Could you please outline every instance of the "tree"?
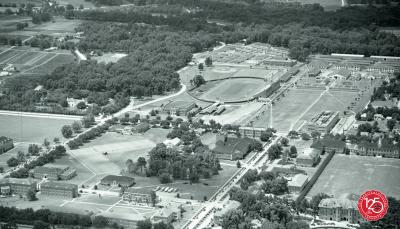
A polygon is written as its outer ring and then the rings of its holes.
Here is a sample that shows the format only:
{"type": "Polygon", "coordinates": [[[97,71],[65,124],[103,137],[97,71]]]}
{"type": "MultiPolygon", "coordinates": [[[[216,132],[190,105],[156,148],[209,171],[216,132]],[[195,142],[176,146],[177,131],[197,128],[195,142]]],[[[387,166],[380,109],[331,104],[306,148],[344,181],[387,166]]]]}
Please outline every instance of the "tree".
{"type": "Polygon", "coordinates": [[[18,165],[19,164],[19,160],[14,157],[11,157],[11,158],[7,160],[7,165],[10,167],[14,167],[18,165]]]}
{"type": "Polygon", "coordinates": [[[288,135],[289,138],[297,138],[298,136],[298,132],[293,130],[289,132],[288,135]]]}
{"type": "Polygon", "coordinates": [[[31,189],[27,191],[26,195],[29,201],[33,201],[37,200],[36,193],[34,190],[31,189]]]}
{"type": "Polygon", "coordinates": [[[293,158],[297,157],[297,149],[293,144],[290,148],[289,153],[290,151],[290,157],[293,158]]]}
{"type": "Polygon", "coordinates": [[[287,138],[283,137],[280,142],[283,146],[287,146],[289,142],[289,140],[287,138]]]}
{"type": "Polygon", "coordinates": [[[331,197],[327,194],[323,193],[320,193],[312,197],[311,201],[310,202],[310,206],[313,210],[314,214],[317,214],[318,212],[318,207],[322,199],[325,199],[331,197]]]}
{"type": "Polygon", "coordinates": [[[58,144],[60,141],[61,140],[57,137],[56,136],[53,140],[54,143],[58,144]]]}
{"type": "Polygon", "coordinates": [[[102,216],[96,216],[93,221],[93,226],[103,228],[101,227],[106,227],[108,224],[108,222],[106,218],[102,216]]]}
{"type": "Polygon", "coordinates": [[[289,229],[308,229],[310,228],[309,224],[305,221],[301,220],[297,221],[292,221],[287,224],[286,223],[286,228],[289,229]]]}
{"type": "Polygon", "coordinates": [[[205,83],[206,82],[202,75],[197,75],[193,78],[193,82],[192,80],[194,86],[197,87],[198,87],[205,83]]]}
{"type": "Polygon", "coordinates": [[[205,64],[208,68],[209,67],[212,65],[212,58],[211,57],[207,57],[205,60],[205,64]]]}
{"type": "Polygon", "coordinates": [[[81,131],[82,127],[80,122],[76,121],[74,121],[71,126],[73,131],[76,133],[79,133],[81,131]]]}
{"type": "Polygon", "coordinates": [[[250,145],[250,151],[258,151],[258,152],[263,150],[263,146],[259,141],[255,140],[253,140],[250,145]]]}
{"type": "Polygon", "coordinates": [[[50,145],[50,143],[47,139],[46,137],[43,142],[43,144],[47,149],[50,145]]]}
{"type": "Polygon", "coordinates": [[[390,131],[392,131],[396,124],[396,120],[392,119],[391,119],[386,122],[388,123],[386,123],[389,130],[390,131]]]}
{"type": "Polygon", "coordinates": [[[80,102],[75,106],[79,109],[86,109],[86,107],[87,107],[85,102],[82,101],[80,102]]]}
{"type": "Polygon", "coordinates": [[[150,220],[151,219],[145,219],[147,220],[142,220],[137,222],[137,229],[152,229],[152,224],[150,220]]]}
{"type": "Polygon", "coordinates": [[[281,147],[275,144],[276,145],[272,145],[268,150],[268,156],[270,160],[274,160],[279,158],[282,153],[282,151],[281,147]]]}
{"type": "Polygon", "coordinates": [[[74,6],[71,4],[67,4],[66,9],[67,11],[71,11],[74,10],[74,6]]]}
{"type": "Polygon", "coordinates": [[[306,133],[302,133],[301,136],[302,140],[307,141],[311,139],[310,135],[306,133]]]}
{"type": "Polygon", "coordinates": [[[19,162],[20,163],[25,161],[25,155],[22,151],[18,151],[17,155],[17,159],[19,162]]]}
{"type": "Polygon", "coordinates": [[[157,223],[156,223],[152,226],[154,226],[153,229],[173,229],[174,227],[170,224],[166,224],[166,223],[162,221],[157,223]]]}
{"type": "Polygon", "coordinates": [[[172,181],[169,173],[163,172],[165,173],[160,174],[159,179],[162,184],[169,183],[173,182],[172,181]]]}
{"type": "Polygon", "coordinates": [[[204,64],[203,63],[199,63],[198,65],[198,69],[201,71],[205,70],[204,69],[204,64]]]}
{"type": "Polygon", "coordinates": [[[260,136],[260,140],[264,142],[268,141],[273,135],[273,132],[269,131],[263,131],[260,136]]]}
{"type": "Polygon", "coordinates": [[[50,224],[44,222],[40,220],[36,221],[34,221],[33,228],[34,229],[50,229],[50,224]]]}
{"type": "Polygon", "coordinates": [[[141,171],[142,173],[143,171],[143,167],[147,167],[146,166],[147,163],[145,158],[143,157],[139,157],[137,160],[137,166],[140,167],[141,171]]]}
{"type": "Polygon", "coordinates": [[[71,126],[69,125],[64,125],[61,130],[62,135],[66,138],[68,138],[72,137],[73,132],[71,126]]]}
{"type": "Polygon", "coordinates": [[[237,168],[241,168],[241,164],[239,160],[238,160],[236,164],[237,168]]]}
{"type": "Polygon", "coordinates": [[[28,148],[28,152],[30,155],[37,156],[39,155],[40,147],[38,145],[34,144],[30,144],[28,148]]]}

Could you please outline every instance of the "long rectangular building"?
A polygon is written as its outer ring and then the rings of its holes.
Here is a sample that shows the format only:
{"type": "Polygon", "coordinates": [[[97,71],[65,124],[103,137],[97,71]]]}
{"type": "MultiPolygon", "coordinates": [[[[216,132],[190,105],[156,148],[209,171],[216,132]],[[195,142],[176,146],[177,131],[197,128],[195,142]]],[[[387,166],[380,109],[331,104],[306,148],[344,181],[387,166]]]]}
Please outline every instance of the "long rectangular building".
{"type": "Polygon", "coordinates": [[[307,123],[305,127],[307,131],[311,133],[315,131],[326,134],[329,133],[339,120],[339,112],[333,111],[324,111],[313,116],[313,118],[307,123]]]}
{"type": "Polygon", "coordinates": [[[50,182],[45,182],[41,184],[40,185],[41,195],[52,196],[57,196],[70,198],[74,198],[78,196],[78,186],[75,184],[60,182],[48,181],[50,182]]]}

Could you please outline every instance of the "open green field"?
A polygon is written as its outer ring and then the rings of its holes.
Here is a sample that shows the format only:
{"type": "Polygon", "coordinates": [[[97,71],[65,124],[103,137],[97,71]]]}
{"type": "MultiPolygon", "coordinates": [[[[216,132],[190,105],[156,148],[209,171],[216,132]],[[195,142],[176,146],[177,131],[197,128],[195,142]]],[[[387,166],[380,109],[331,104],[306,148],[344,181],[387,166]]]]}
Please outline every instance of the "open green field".
{"type": "MultiPolygon", "coordinates": [[[[318,90],[295,89],[291,89],[285,96],[278,101],[276,101],[273,107],[273,128],[277,129],[280,132],[287,132],[297,121],[302,112],[316,100],[322,91],[318,90]]],[[[256,127],[264,127],[269,123],[270,119],[270,115],[269,106],[265,106],[265,110],[258,114],[253,116],[251,120],[255,122],[252,124],[256,127]]]]}
{"type": "Polygon", "coordinates": [[[216,85],[207,91],[203,93],[200,97],[201,99],[212,100],[229,101],[233,101],[249,99],[253,96],[261,91],[266,87],[266,82],[260,79],[238,78],[239,79],[230,79],[221,81],[216,85]]]}
{"type": "Polygon", "coordinates": [[[0,167],[3,167],[5,171],[9,169],[10,168],[7,164],[7,160],[11,158],[12,157],[17,157],[17,153],[20,151],[27,153],[28,151],[28,144],[15,144],[13,149],[10,150],[5,153],[1,154],[0,155],[0,167]]]}
{"type": "Polygon", "coordinates": [[[128,158],[136,161],[138,157],[145,157],[147,158],[149,150],[153,148],[156,144],[165,140],[168,130],[160,129],[151,129],[144,134],[124,135],[112,132],[108,132],[86,144],[81,148],[69,151],[69,153],[77,159],[83,165],[96,174],[103,174],[107,173],[118,174],[121,170],[125,168],[125,163],[128,158]],[[107,156],[103,155],[104,152],[108,152],[107,156]]]}
{"type": "Polygon", "coordinates": [[[337,198],[344,197],[349,194],[352,193],[359,195],[368,190],[375,189],[382,191],[387,196],[392,196],[396,198],[400,198],[400,183],[398,182],[400,175],[400,160],[389,158],[363,157],[363,156],[350,155],[336,154],[323,172],[308,194],[311,197],[321,192],[333,195],[337,198]]]}
{"type": "MultiPolygon", "coordinates": [[[[6,33],[11,32],[16,30],[16,26],[18,22],[31,22],[31,18],[26,16],[20,16],[12,15],[0,14],[0,32],[2,33],[6,33]]],[[[0,3],[4,3],[4,0],[0,0],[0,3]]],[[[14,0],[16,1],[12,1],[13,3],[19,0],[14,0]]]]}
{"type": "Polygon", "coordinates": [[[0,136],[6,136],[11,138],[18,142],[33,142],[42,143],[45,137],[46,138],[51,141],[56,137],[60,138],[62,142],[63,138],[60,131],[62,126],[68,124],[70,124],[74,121],[63,119],[52,119],[46,118],[28,117],[14,116],[4,115],[0,115],[0,136]]]}

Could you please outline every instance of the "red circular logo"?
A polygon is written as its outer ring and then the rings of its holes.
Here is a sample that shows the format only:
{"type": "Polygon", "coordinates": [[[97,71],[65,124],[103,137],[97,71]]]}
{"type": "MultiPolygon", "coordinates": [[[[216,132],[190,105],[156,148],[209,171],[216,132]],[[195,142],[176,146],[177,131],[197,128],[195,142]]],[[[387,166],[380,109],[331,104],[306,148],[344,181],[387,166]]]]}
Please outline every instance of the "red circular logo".
{"type": "Polygon", "coordinates": [[[379,191],[375,190],[369,190],[361,195],[358,202],[358,209],[363,218],[369,221],[376,221],[384,217],[387,212],[388,208],[388,203],[387,199],[385,195],[379,191]]]}

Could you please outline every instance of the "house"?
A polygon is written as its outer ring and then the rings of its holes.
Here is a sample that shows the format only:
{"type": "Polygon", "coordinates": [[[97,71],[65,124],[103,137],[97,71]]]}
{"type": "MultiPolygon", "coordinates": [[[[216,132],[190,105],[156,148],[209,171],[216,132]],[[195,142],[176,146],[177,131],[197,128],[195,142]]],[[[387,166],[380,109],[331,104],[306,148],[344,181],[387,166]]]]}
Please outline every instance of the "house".
{"type": "Polygon", "coordinates": [[[292,179],[288,181],[288,186],[289,192],[293,193],[295,192],[297,193],[302,191],[308,182],[308,176],[304,174],[296,174],[292,179]]]}
{"type": "Polygon", "coordinates": [[[75,184],[60,182],[49,181],[47,182],[41,183],[40,186],[41,195],[52,196],[56,196],[68,198],[74,198],[78,196],[78,186],[75,184]]]}
{"type": "Polygon", "coordinates": [[[245,138],[229,137],[226,135],[217,135],[216,137],[216,141],[215,146],[212,150],[217,156],[218,157],[222,159],[235,160],[243,159],[245,155],[249,153],[250,149],[250,145],[254,140],[251,139],[246,137],[245,138]]]}
{"type": "Polygon", "coordinates": [[[175,211],[170,208],[162,208],[161,210],[156,212],[153,216],[152,220],[155,222],[163,222],[167,224],[169,224],[173,222],[178,219],[179,213],[179,209],[175,209],[175,211]]]}
{"type": "Polygon", "coordinates": [[[46,166],[36,166],[33,170],[33,177],[36,178],[43,179],[41,178],[46,178],[52,180],[66,180],[70,179],[76,175],[76,170],[71,168],[68,166],[62,166],[64,165],[59,166],[53,165],[54,166],[50,166],[44,165],[46,166]]]}
{"type": "Polygon", "coordinates": [[[72,98],[68,98],[66,99],[69,107],[73,108],[77,106],[80,102],[84,102],[86,103],[85,99],[78,99],[72,98]]]}
{"type": "Polygon", "coordinates": [[[374,114],[374,120],[377,121],[385,120],[384,116],[381,114],[374,114]]]}
{"type": "Polygon", "coordinates": [[[21,195],[26,195],[27,192],[31,190],[36,190],[37,184],[37,182],[32,179],[28,178],[27,179],[13,178],[6,178],[0,180],[0,187],[2,187],[1,191],[4,192],[13,193],[21,195]]]}
{"type": "Polygon", "coordinates": [[[125,190],[122,196],[124,201],[138,205],[138,204],[141,205],[154,206],[152,205],[159,201],[158,200],[155,192],[151,190],[141,189],[136,189],[130,188],[125,190]]]}
{"type": "Polygon", "coordinates": [[[171,115],[175,115],[179,116],[180,115],[184,115],[186,116],[192,109],[196,107],[196,104],[192,102],[182,101],[170,101],[170,102],[163,106],[162,110],[166,113],[170,114],[171,115]]]}
{"type": "Polygon", "coordinates": [[[346,146],[345,142],[342,142],[344,141],[329,138],[325,138],[323,139],[319,139],[313,142],[311,146],[311,148],[320,150],[321,151],[325,150],[327,152],[331,152],[335,151],[337,153],[343,153],[346,146]]]}
{"type": "Polygon", "coordinates": [[[14,141],[10,138],[4,136],[0,136],[0,154],[4,153],[13,148],[14,147],[13,142],[14,141]]]}
{"type": "Polygon", "coordinates": [[[322,199],[318,206],[319,210],[318,211],[318,215],[320,219],[327,220],[331,220],[339,222],[342,221],[346,221],[350,223],[359,223],[363,221],[361,216],[358,210],[357,203],[356,201],[344,198],[340,199],[332,198],[328,198],[326,199],[322,199]]]}
{"type": "Polygon", "coordinates": [[[303,153],[299,154],[296,158],[296,164],[300,166],[309,167],[313,167],[319,163],[320,159],[320,152],[318,149],[312,148],[306,148],[303,153]]]}
{"type": "Polygon", "coordinates": [[[131,177],[126,176],[114,175],[107,175],[100,180],[100,184],[103,185],[110,186],[129,187],[134,185],[135,183],[135,179],[131,177]]]}
{"type": "Polygon", "coordinates": [[[181,141],[178,137],[171,139],[167,139],[162,143],[164,144],[169,148],[171,148],[177,146],[178,146],[181,141]]]}

